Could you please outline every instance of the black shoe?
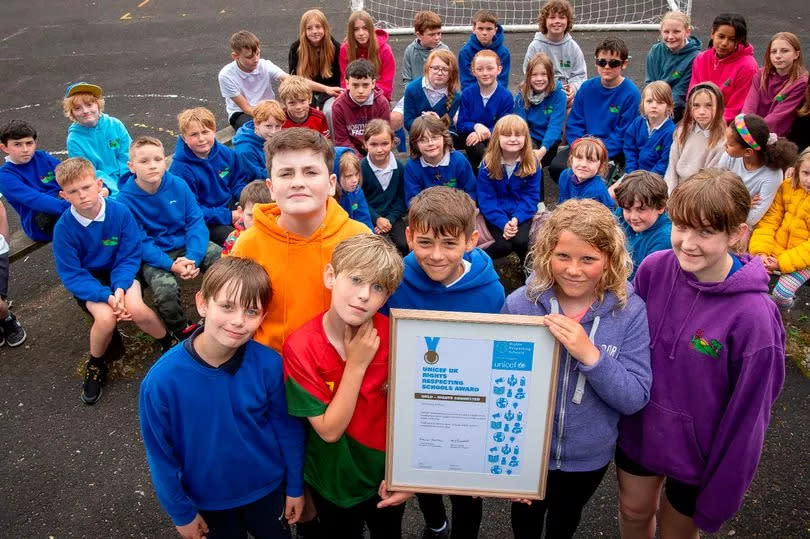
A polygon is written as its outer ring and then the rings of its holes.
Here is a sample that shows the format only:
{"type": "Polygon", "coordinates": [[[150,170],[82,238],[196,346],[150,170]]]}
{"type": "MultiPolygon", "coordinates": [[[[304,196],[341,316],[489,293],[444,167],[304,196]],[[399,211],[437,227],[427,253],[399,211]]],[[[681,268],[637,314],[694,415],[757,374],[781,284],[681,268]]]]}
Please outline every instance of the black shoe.
{"type": "Polygon", "coordinates": [[[17,320],[13,314],[9,314],[4,320],[0,321],[0,325],[5,336],[5,342],[11,347],[15,347],[21,345],[26,339],[27,335],[25,330],[17,320]]]}
{"type": "Polygon", "coordinates": [[[426,526],[423,531],[422,539],[445,539],[450,537],[449,530],[449,526],[446,524],[443,530],[437,532],[426,526]]]}
{"type": "Polygon", "coordinates": [[[88,361],[86,368],[85,377],[83,385],[83,389],[81,395],[81,400],[86,404],[91,405],[98,401],[102,393],[102,389],[106,382],[107,369],[106,364],[93,361],[88,361]]]}

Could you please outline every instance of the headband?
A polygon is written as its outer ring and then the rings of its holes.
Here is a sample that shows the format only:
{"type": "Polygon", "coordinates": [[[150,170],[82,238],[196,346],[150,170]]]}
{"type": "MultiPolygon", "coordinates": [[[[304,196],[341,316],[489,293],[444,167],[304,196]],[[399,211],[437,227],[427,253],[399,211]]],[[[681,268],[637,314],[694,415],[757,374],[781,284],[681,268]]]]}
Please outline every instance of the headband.
{"type": "Polygon", "coordinates": [[[737,132],[746,144],[755,151],[760,151],[761,147],[752,136],[745,123],[745,114],[738,114],[734,119],[734,125],[737,132]]]}

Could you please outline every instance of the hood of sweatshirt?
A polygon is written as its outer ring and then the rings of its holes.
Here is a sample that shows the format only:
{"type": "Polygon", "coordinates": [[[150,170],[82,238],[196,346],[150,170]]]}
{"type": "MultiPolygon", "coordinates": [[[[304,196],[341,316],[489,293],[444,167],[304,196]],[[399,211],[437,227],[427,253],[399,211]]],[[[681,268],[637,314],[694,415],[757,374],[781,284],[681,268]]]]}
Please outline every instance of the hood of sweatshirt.
{"type": "Polygon", "coordinates": [[[232,140],[232,144],[236,146],[240,144],[247,144],[247,145],[263,147],[265,140],[260,136],[255,133],[255,125],[252,119],[241,126],[236,132],[232,140]]]}
{"type": "Polygon", "coordinates": [[[371,105],[359,104],[346,92],[346,98],[344,101],[347,107],[347,108],[351,110],[353,115],[358,114],[358,111],[362,111],[367,107],[370,109],[376,107],[380,102],[379,98],[384,96],[382,88],[376,87],[373,89],[374,101],[371,105]]]}
{"type": "Polygon", "coordinates": [[[502,26],[498,23],[496,33],[490,46],[484,47],[479,41],[475,34],[471,34],[468,40],[468,45],[474,50],[473,55],[478,52],[487,48],[492,50],[496,50],[504,44],[504,31],[502,26]]]}
{"type": "Polygon", "coordinates": [[[348,213],[330,196],[327,200],[327,208],[326,215],[320,227],[310,237],[306,238],[287,231],[278,224],[278,219],[281,214],[280,207],[275,203],[254,205],[254,225],[262,232],[271,236],[278,241],[293,245],[302,245],[320,241],[325,241],[334,237],[349,219],[348,213]]]}
{"type": "Polygon", "coordinates": [[[353,152],[356,151],[352,148],[341,146],[335,146],[335,155],[332,173],[336,175],[339,183],[340,179],[340,174],[339,172],[340,160],[343,154],[349,151],[353,152]]]}
{"type": "Polygon", "coordinates": [[[553,47],[561,47],[568,46],[569,43],[573,42],[573,39],[570,33],[565,34],[562,40],[558,41],[553,41],[549,39],[541,32],[536,32],[532,41],[535,42],[553,47]]]}
{"type": "Polygon", "coordinates": [[[195,155],[191,149],[186,145],[181,136],[178,136],[176,147],[173,155],[173,159],[184,163],[195,164],[201,162],[207,161],[212,163],[218,161],[220,150],[220,143],[216,139],[208,155],[204,160],[195,155]]]}
{"type": "MultiPolygon", "coordinates": [[[[618,298],[613,292],[606,292],[603,296],[602,300],[594,303],[588,310],[579,323],[585,324],[599,318],[603,318],[609,315],[619,306],[618,298]]],[[[544,290],[537,299],[536,304],[541,307],[545,314],[560,313],[559,305],[555,295],[554,287],[544,290]]],[[[635,294],[632,284],[628,281],[626,284],[626,292],[628,300],[635,294]]],[[[533,272],[526,280],[526,284],[528,285],[536,278],[533,272]]]]}
{"type": "Polygon", "coordinates": [[[378,46],[378,50],[382,48],[386,44],[388,43],[389,37],[388,33],[384,29],[375,28],[375,35],[377,40],[378,46]]]}
{"type": "Polygon", "coordinates": [[[745,45],[739,44],[736,51],[723,58],[718,58],[714,52],[712,58],[717,69],[727,70],[731,66],[735,65],[746,57],[754,57],[754,50],[753,45],[749,44],[745,45]]]}

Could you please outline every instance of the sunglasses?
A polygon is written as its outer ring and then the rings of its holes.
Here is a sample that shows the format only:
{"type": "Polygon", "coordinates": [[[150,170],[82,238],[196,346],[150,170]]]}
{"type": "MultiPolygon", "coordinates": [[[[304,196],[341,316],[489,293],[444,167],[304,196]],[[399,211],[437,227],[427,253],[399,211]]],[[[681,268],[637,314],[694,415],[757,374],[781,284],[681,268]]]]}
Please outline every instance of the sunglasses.
{"type": "Polygon", "coordinates": [[[615,69],[621,66],[624,62],[624,61],[617,59],[605,60],[607,59],[596,59],[595,64],[599,67],[603,67],[601,68],[607,67],[615,69]]]}

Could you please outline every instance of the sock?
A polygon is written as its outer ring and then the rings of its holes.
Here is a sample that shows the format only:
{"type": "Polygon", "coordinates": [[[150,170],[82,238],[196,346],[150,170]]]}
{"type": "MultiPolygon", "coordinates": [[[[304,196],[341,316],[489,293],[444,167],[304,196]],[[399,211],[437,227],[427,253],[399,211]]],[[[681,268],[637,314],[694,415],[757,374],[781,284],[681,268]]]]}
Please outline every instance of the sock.
{"type": "Polygon", "coordinates": [[[103,364],[103,360],[102,357],[96,357],[91,354],[89,356],[89,363],[87,364],[94,364],[98,366],[99,365],[103,364]]]}
{"type": "Polygon", "coordinates": [[[430,528],[432,532],[439,533],[443,531],[447,528],[448,524],[448,523],[445,519],[445,521],[441,527],[437,528],[430,528]]]}
{"type": "Polygon", "coordinates": [[[173,339],[171,334],[167,331],[164,337],[156,339],[160,345],[163,352],[168,351],[172,347],[173,343],[173,339]]]}

